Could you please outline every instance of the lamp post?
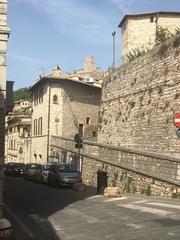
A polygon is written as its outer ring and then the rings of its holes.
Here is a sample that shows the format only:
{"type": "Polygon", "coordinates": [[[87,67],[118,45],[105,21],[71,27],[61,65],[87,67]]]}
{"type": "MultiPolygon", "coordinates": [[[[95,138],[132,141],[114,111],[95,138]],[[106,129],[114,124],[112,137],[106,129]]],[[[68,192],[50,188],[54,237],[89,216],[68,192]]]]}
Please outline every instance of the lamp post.
{"type": "Polygon", "coordinates": [[[112,52],[113,56],[112,67],[115,68],[115,38],[116,32],[114,32],[116,31],[112,32],[112,39],[113,37],[112,41],[113,39],[112,45],[113,43],[113,50],[112,48],[113,52],[113,54],[112,52]]]}

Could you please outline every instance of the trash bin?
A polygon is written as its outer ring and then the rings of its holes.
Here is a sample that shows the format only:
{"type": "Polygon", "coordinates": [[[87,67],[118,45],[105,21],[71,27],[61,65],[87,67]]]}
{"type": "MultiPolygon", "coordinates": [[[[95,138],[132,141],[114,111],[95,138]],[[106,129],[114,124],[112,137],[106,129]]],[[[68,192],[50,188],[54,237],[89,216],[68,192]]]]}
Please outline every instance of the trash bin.
{"type": "Polygon", "coordinates": [[[107,172],[103,171],[104,170],[99,170],[97,173],[97,194],[104,194],[104,190],[107,186],[107,172]]]}

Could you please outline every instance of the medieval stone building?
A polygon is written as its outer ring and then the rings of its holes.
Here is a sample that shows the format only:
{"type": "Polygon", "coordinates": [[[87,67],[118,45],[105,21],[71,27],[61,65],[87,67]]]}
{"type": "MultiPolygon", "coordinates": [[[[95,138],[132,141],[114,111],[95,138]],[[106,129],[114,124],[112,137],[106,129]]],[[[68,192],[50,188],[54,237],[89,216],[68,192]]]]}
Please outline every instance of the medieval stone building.
{"type": "Polygon", "coordinates": [[[15,162],[26,163],[30,162],[30,157],[31,139],[30,134],[31,136],[31,103],[28,101],[21,101],[23,100],[15,102],[14,108],[12,113],[11,111],[6,117],[6,129],[5,156],[5,162],[15,162]]]}
{"type": "Polygon", "coordinates": [[[101,94],[101,86],[97,86],[92,83],[88,83],[82,80],[78,80],[66,78],[61,74],[59,65],[52,73],[42,77],[32,86],[30,90],[32,93],[32,136],[31,159],[32,162],[45,163],[49,160],[53,150],[50,148],[52,136],[58,136],[72,139],[76,133],[80,133],[83,138],[86,139],[96,140],[97,136],[98,116],[101,94]]]}
{"type": "Polygon", "coordinates": [[[153,12],[153,13],[131,14],[125,15],[118,26],[121,28],[121,37],[122,53],[121,51],[122,62],[124,63],[127,61],[126,56],[133,49],[139,48],[140,49],[151,49],[155,44],[158,26],[165,28],[166,28],[172,33],[174,33],[176,29],[180,28],[180,12],[153,12]]]}

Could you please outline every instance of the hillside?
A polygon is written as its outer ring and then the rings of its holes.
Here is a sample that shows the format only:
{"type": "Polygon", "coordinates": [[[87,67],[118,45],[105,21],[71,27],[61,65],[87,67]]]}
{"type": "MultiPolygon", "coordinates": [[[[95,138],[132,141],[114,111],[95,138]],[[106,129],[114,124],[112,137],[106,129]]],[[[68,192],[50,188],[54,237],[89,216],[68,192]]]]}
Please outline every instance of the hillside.
{"type": "Polygon", "coordinates": [[[15,91],[14,92],[14,101],[22,100],[26,100],[30,101],[31,99],[30,92],[29,91],[30,87],[24,87],[26,88],[21,88],[15,91]]]}

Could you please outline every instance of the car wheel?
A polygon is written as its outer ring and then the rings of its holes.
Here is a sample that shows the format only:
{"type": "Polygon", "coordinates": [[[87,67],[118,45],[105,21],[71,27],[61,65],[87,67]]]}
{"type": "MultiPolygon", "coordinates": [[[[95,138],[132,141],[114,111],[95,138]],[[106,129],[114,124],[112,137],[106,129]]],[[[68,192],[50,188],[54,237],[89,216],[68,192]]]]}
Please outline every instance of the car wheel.
{"type": "Polygon", "coordinates": [[[59,182],[60,181],[56,180],[55,187],[58,188],[59,188],[59,182]]]}
{"type": "Polygon", "coordinates": [[[50,188],[52,185],[52,184],[48,178],[47,184],[50,188]]]}

